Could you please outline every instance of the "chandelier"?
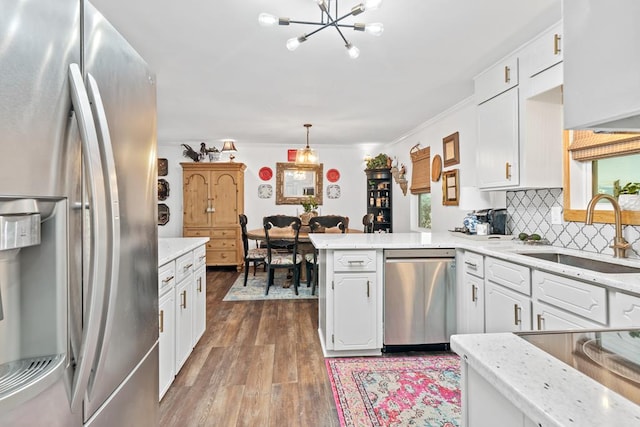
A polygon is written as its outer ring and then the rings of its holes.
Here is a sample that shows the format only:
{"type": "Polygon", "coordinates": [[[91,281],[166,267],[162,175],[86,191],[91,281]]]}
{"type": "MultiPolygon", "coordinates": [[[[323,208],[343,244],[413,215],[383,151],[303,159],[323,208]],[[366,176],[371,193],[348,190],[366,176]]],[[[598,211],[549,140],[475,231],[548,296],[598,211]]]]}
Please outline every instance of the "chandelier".
{"type": "Polygon", "coordinates": [[[316,26],[316,29],[300,36],[289,39],[286,43],[286,47],[291,51],[296,49],[312,35],[326,28],[331,27],[335,28],[345,44],[349,57],[356,59],[360,53],[359,49],[350,43],[345,37],[341,28],[350,28],[356,31],[365,31],[373,35],[380,36],[384,30],[383,24],[379,23],[363,24],[364,23],[345,24],[341,23],[346,17],[359,15],[367,10],[377,9],[383,0],[365,0],[361,3],[351,8],[349,12],[341,16],[338,13],[338,0],[312,0],[317,3],[321,11],[321,17],[319,22],[293,20],[286,17],[277,17],[267,13],[263,13],[259,15],[259,23],[264,26],[299,24],[316,26]],[[332,2],[335,7],[332,9],[332,2]]]}
{"type": "Polygon", "coordinates": [[[309,128],[313,125],[309,124],[303,124],[307,131],[306,147],[302,149],[298,149],[296,153],[296,157],[295,162],[296,165],[319,165],[319,157],[316,151],[310,148],[309,143],[309,128]]]}

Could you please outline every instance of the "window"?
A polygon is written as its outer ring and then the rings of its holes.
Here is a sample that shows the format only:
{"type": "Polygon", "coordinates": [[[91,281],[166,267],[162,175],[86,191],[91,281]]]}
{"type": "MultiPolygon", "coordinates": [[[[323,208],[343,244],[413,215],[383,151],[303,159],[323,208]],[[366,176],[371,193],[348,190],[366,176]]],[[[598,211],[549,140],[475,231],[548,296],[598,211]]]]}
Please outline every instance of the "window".
{"type": "Polygon", "coordinates": [[[423,193],[418,195],[418,225],[420,228],[431,229],[431,193],[423,193]]]}
{"type": "Polygon", "coordinates": [[[600,193],[604,193],[614,195],[613,186],[614,188],[614,181],[619,180],[620,187],[624,187],[626,183],[633,182],[640,182],[640,170],[637,168],[640,163],[640,153],[631,155],[601,159],[592,162],[592,173],[593,195],[600,193]]]}

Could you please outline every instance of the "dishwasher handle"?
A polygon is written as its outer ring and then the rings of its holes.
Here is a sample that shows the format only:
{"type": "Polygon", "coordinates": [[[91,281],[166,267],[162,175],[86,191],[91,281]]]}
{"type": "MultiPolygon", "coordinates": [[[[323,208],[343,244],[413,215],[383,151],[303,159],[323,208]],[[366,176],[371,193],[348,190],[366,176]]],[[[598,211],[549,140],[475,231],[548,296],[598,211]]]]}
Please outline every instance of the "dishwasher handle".
{"type": "Polygon", "coordinates": [[[456,258],[444,257],[446,258],[439,257],[441,258],[387,258],[384,263],[418,263],[422,262],[426,263],[435,262],[453,262],[456,258]]]}

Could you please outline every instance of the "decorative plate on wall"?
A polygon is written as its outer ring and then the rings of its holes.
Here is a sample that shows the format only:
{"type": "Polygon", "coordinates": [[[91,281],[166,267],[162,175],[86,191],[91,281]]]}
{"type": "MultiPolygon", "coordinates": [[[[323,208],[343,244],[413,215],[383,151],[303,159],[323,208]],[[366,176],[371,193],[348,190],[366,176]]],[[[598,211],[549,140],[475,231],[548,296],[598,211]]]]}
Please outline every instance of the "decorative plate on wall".
{"type": "Polygon", "coordinates": [[[267,199],[272,197],[273,193],[273,187],[269,184],[262,184],[258,186],[258,197],[262,199],[267,199]]]}
{"type": "Polygon", "coordinates": [[[440,155],[436,154],[433,159],[431,167],[431,178],[433,182],[435,182],[439,181],[442,173],[442,159],[440,155]]]}
{"type": "Polygon", "coordinates": [[[170,211],[169,207],[165,204],[158,204],[158,225],[164,226],[165,225],[169,222],[170,216],[170,211]]]}
{"type": "Polygon", "coordinates": [[[326,176],[329,182],[337,182],[340,178],[340,174],[338,170],[336,169],[329,169],[327,172],[326,176]]]}
{"type": "Polygon", "coordinates": [[[271,168],[269,167],[262,167],[259,171],[259,176],[263,181],[267,181],[271,179],[273,175],[273,172],[271,168]]]}
{"type": "Polygon", "coordinates": [[[328,199],[336,199],[340,198],[341,194],[341,189],[339,185],[337,184],[332,184],[328,185],[326,190],[327,194],[328,199]]]}
{"type": "Polygon", "coordinates": [[[158,179],[158,200],[163,201],[167,199],[169,197],[170,191],[169,182],[164,179],[158,179]]]}
{"type": "Polygon", "coordinates": [[[168,173],[168,160],[165,158],[158,158],[158,176],[166,176],[168,173]]]}

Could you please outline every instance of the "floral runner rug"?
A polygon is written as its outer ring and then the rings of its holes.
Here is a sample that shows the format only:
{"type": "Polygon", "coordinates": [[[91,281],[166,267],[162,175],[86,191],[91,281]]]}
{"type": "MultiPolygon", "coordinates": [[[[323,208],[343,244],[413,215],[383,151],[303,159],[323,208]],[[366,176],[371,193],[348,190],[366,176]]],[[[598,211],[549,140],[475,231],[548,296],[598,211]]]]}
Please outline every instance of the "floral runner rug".
{"type": "Polygon", "coordinates": [[[258,300],[281,299],[308,299],[317,298],[318,291],[316,289],[316,295],[311,294],[312,287],[307,287],[306,281],[301,281],[299,288],[299,295],[295,295],[291,278],[287,278],[287,271],[284,269],[275,272],[274,283],[270,288],[268,295],[265,295],[267,276],[265,272],[258,271],[254,277],[252,267],[247,280],[247,287],[243,286],[244,280],[244,273],[242,272],[235,281],[223,299],[223,301],[237,301],[258,300]]]}
{"type": "Polygon", "coordinates": [[[460,361],[457,355],[440,353],[421,357],[370,357],[348,358],[327,358],[326,362],[341,426],[414,426],[437,427],[459,427],[461,418],[460,369],[460,361]]]}

